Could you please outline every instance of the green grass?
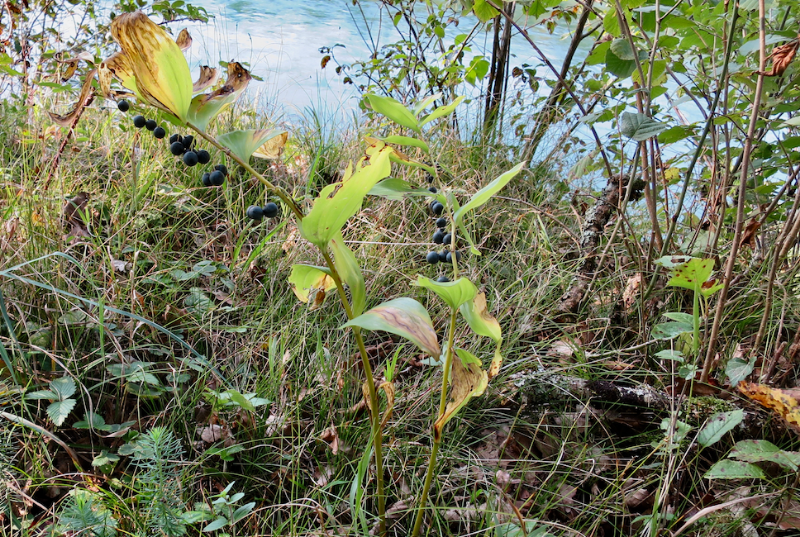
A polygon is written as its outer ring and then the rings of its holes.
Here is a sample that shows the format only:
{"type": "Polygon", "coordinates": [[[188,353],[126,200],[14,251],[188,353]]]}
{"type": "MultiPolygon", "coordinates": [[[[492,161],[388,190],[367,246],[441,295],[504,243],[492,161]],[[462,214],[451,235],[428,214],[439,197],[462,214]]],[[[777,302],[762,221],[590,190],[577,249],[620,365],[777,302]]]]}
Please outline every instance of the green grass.
{"type": "MultiPolygon", "coordinates": [[[[334,295],[315,311],[298,302],[285,281],[294,262],[322,263],[315,250],[301,239],[285,207],[281,219],[254,224],[244,217],[246,207],[269,199],[262,186],[227,163],[232,173],[223,189],[199,187],[200,167],[187,169],[144,132],[128,127],[129,117],[110,110],[88,110],[47,191],[42,184],[58,140],[37,137],[49,124],[39,116],[26,126],[11,124],[19,115],[7,109],[2,132],[0,203],[3,269],[26,263],[13,273],[40,284],[4,277],[0,284],[11,325],[0,329],[0,340],[26,384],[17,388],[6,375],[0,381],[0,409],[31,421],[61,439],[77,453],[84,472],[78,472],[63,450],[39,432],[0,420],[0,431],[11,448],[0,453],[0,471],[9,484],[0,535],[39,535],[81,499],[68,491],[90,491],[95,515],[113,515],[121,532],[146,533],[144,492],[158,480],[138,467],[124,446],[160,426],[177,440],[180,450],[162,463],[174,478],[176,513],[210,501],[229,483],[256,507],[231,532],[235,535],[363,535],[375,523],[374,476],[362,460],[370,425],[362,401],[360,363],[354,341],[338,327],[347,320],[334,295]],[[18,388],[42,389],[49,379],[66,375],[78,381],[77,406],[61,428],[46,420],[46,402],[22,401],[18,388]],[[89,192],[89,239],[67,238],[60,217],[65,198],[81,191],[89,192]],[[212,411],[208,391],[230,389],[270,401],[252,412],[232,405],[212,411]],[[134,423],[122,436],[73,427],[91,409],[109,424],[134,423]],[[108,365],[146,363],[150,394],[108,369],[108,365]],[[120,453],[114,469],[91,466],[101,451],[120,453]],[[212,424],[228,431],[212,446],[200,437],[212,424]],[[226,460],[208,450],[234,448],[226,460]]],[[[636,267],[623,240],[609,251],[613,270],[602,273],[576,324],[555,322],[555,304],[571,282],[579,260],[571,256],[581,231],[579,213],[552,181],[564,171],[554,167],[529,170],[479,213],[471,229],[484,255],[465,257],[464,273],[485,289],[491,311],[503,324],[505,365],[484,398],[474,400],[447,428],[425,527],[430,535],[499,534],[520,516],[555,535],[633,535],[640,531],[656,490],[670,490],[669,509],[682,516],[711,488],[701,474],[726,451],[660,452],[650,444],[663,438],[657,415],[636,426],[598,417],[585,401],[565,400],[534,407],[522,406],[513,390],[515,375],[543,371],[626,384],[672,385],[668,369],[654,369],[649,353],[623,350],[648,340],[651,310],[620,314],[619,297],[636,267]],[[573,348],[572,356],[550,352],[558,341],[573,348]],[[634,365],[625,371],[608,367],[609,359],[634,365]],[[633,494],[641,489],[642,501],[634,506],[633,494]]],[[[424,201],[388,202],[373,198],[344,231],[365,273],[370,306],[398,296],[414,296],[430,309],[440,337],[446,330],[446,308],[411,283],[418,274],[436,274],[423,260],[434,226],[424,201]]],[[[385,432],[385,460],[391,535],[405,535],[414,518],[410,498],[421,491],[441,373],[436,367],[414,365],[417,352],[407,345],[401,352],[394,412],[385,432]]],[[[348,159],[360,155],[360,133],[315,132],[322,120],[312,116],[290,145],[284,165],[260,165],[267,175],[299,198],[316,193],[348,159]]],[[[514,164],[488,148],[468,146],[443,134],[438,154],[454,175],[448,186],[467,195],[514,164]]],[[[732,341],[758,327],[757,298],[744,295],[724,335],[732,341]]],[[[730,517],[715,528],[707,522],[698,535],[742,535],[746,517],[730,517]]],[[[463,345],[488,362],[489,346],[463,331],[456,334],[463,345]]],[[[778,492],[787,486],[786,475],[752,488],[778,492]]],[[[391,340],[385,333],[366,332],[367,347],[391,340]]],[[[426,185],[423,174],[398,168],[399,176],[426,185]]],[[[671,290],[658,292],[658,299],[676,306],[681,298],[671,290]]],[[[372,361],[379,379],[396,345],[387,356],[372,361]]],[[[207,522],[188,525],[195,535],[207,522]]]]}

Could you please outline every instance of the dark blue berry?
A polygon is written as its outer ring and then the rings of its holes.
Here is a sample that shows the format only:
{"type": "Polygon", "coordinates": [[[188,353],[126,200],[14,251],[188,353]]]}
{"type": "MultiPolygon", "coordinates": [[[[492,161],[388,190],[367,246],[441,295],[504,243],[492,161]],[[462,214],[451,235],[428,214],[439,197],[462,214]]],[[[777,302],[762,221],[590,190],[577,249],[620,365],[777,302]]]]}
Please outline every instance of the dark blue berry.
{"type": "Polygon", "coordinates": [[[187,135],[182,138],[182,143],[187,150],[190,149],[194,141],[194,137],[191,135],[187,135]]]}
{"type": "Polygon", "coordinates": [[[157,127],[153,130],[153,134],[156,139],[162,139],[166,136],[166,132],[164,128],[162,127],[157,127]]]}
{"type": "Polygon", "coordinates": [[[262,208],[258,206],[249,206],[246,212],[247,217],[253,220],[261,220],[264,215],[262,208]]]}
{"type": "Polygon", "coordinates": [[[228,174],[228,171],[225,165],[223,164],[217,164],[214,169],[219,171],[225,176],[229,175],[228,174]]]}
{"type": "Polygon", "coordinates": [[[436,226],[439,228],[445,228],[447,225],[447,219],[443,217],[436,219],[436,226]]]}
{"type": "Polygon", "coordinates": [[[443,244],[444,240],[445,233],[440,229],[438,229],[433,235],[433,242],[436,244],[443,244]]]}
{"type": "Polygon", "coordinates": [[[431,205],[431,209],[436,216],[441,215],[444,210],[444,206],[440,203],[439,202],[435,202],[431,205]]]}
{"type": "Polygon", "coordinates": [[[122,100],[117,103],[117,105],[118,109],[122,112],[126,112],[130,109],[130,105],[127,100],[122,100]]]}
{"type": "Polygon", "coordinates": [[[198,157],[196,153],[192,151],[187,151],[183,156],[183,160],[184,164],[190,167],[195,166],[198,162],[198,157]]]}
{"type": "Polygon", "coordinates": [[[452,234],[450,233],[448,233],[444,235],[443,239],[443,243],[446,245],[450,245],[452,241],[452,234]]]}
{"type": "Polygon", "coordinates": [[[207,173],[204,173],[201,180],[203,185],[207,187],[209,187],[213,185],[210,178],[211,173],[205,172],[207,173]]]}
{"type": "Polygon", "coordinates": [[[438,192],[437,188],[432,186],[428,188],[429,192],[434,193],[434,194],[438,192]]]}
{"type": "Polygon", "coordinates": [[[220,171],[216,170],[210,173],[210,178],[211,181],[214,186],[219,186],[224,185],[225,177],[220,171]]]}
{"type": "Polygon", "coordinates": [[[439,276],[436,280],[436,282],[443,283],[449,282],[450,281],[448,277],[443,275],[441,276],[439,276]]]}
{"type": "Polygon", "coordinates": [[[172,135],[171,135],[169,139],[169,144],[173,144],[176,142],[181,142],[181,146],[182,144],[182,138],[180,134],[176,133],[172,135]]]}
{"type": "Polygon", "coordinates": [[[426,256],[426,260],[429,264],[434,265],[438,263],[439,261],[439,254],[434,251],[430,251],[426,256]]]}
{"type": "Polygon", "coordinates": [[[274,218],[278,215],[279,209],[277,205],[273,202],[268,202],[263,208],[263,213],[266,218],[274,218]]]}
{"type": "MultiPolygon", "coordinates": [[[[452,263],[452,254],[453,253],[449,252],[446,255],[446,262],[451,263],[452,263]]],[[[462,255],[460,251],[456,251],[456,261],[460,263],[462,255]]]]}
{"type": "Polygon", "coordinates": [[[135,115],[132,120],[135,127],[140,129],[146,126],[147,120],[141,115],[135,115]]]}
{"type": "Polygon", "coordinates": [[[205,150],[200,149],[202,150],[197,151],[198,162],[201,164],[207,164],[210,160],[210,154],[205,150]]]}
{"type": "Polygon", "coordinates": [[[154,131],[154,130],[158,125],[156,121],[152,119],[150,119],[145,121],[145,126],[149,131],[154,131]]]}
{"type": "Polygon", "coordinates": [[[444,251],[439,252],[439,261],[443,263],[447,261],[447,256],[448,252],[446,250],[442,250],[444,251]]]}
{"type": "Polygon", "coordinates": [[[173,155],[178,156],[182,155],[184,153],[185,149],[182,143],[178,141],[176,141],[170,145],[170,150],[173,155]]]}

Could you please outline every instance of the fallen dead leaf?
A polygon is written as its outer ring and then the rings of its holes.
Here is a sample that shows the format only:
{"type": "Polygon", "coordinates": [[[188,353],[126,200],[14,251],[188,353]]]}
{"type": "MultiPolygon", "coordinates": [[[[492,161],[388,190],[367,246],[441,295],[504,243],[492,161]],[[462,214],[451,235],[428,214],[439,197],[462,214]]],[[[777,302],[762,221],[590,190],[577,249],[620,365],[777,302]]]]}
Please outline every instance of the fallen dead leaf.
{"type": "Polygon", "coordinates": [[[331,426],[323,431],[320,436],[320,440],[327,443],[333,455],[338,454],[339,448],[339,438],[338,433],[335,426],[331,426]]]}
{"type": "Polygon", "coordinates": [[[214,443],[222,440],[226,440],[232,437],[230,430],[226,427],[218,424],[210,424],[200,430],[200,435],[202,440],[207,443],[214,443]]]}

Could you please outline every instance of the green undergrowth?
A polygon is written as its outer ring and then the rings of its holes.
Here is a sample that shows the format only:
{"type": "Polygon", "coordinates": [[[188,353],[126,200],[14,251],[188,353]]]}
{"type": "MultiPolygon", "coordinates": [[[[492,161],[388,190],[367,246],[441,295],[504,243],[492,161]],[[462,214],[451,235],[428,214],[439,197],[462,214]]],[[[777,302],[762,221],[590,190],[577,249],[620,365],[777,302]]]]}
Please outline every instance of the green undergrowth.
{"type": "MultiPolygon", "coordinates": [[[[74,532],[84,535],[196,534],[222,517],[229,523],[206,531],[239,535],[367,535],[374,520],[373,479],[363,455],[371,427],[363,403],[360,363],[354,343],[339,328],[347,318],[332,299],[313,309],[297,301],[286,280],[295,261],[323,262],[297,231],[285,206],[279,218],[255,223],[245,217],[246,207],[271,200],[262,185],[227,161],[232,173],[222,189],[200,186],[201,169],[184,167],[156,140],[131,126],[128,116],[109,109],[87,111],[48,185],[51,163],[65,131],[47,131],[49,123],[33,112],[30,119],[9,107],[3,115],[0,193],[0,267],[14,271],[0,280],[4,309],[0,339],[19,375],[20,387],[5,373],[0,382],[0,410],[19,419],[0,421],[0,468],[3,536],[74,532]],[[52,398],[23,401],[20,391],[55,390],[53,380],[71,378],[75,390],[61,395],[54,410],[52,398]],[[62,217],[66,200],[88,193],[87,212],[76,224],[62,217]]],[[[430,503],[436,508],[426,520],[428,535],[520,535],[518,515],[530,522],[531,535],[631,535],[652,521],[653,496],[669,481],[673,509],[681,512],[709,490],[701,475],[720,454],[665,448],[660,413],[609,421],[569,396],[532,407],[522,406],[514,384],[520,376],[551,373],[630,385],[672,386],[675,373],[657,365],[645,346],[640,352],[622,350],[646,342],[651,310],[622,311],[621,294],[636,268],[627,236],[610,249],[609,261],[576,322],[556,319],[557,300],[574,282],[583,202],[592,205],[596,193],[583,189],[578,197],[553,186],[562,169],[533,165],[479,213],[471,230],[483,255],[464,257],[464,274],[485,288],[490,310],[503,326],[505,365],[484,399],[473,401],[445,436],[430,503]],[[680,477],[673,470],[678,462],[687,469],[680,477]]],[[[420,363],[416,351],[378,332],[365,335],[378,379],[397,352],[395,411],[384,432],[390,534],[406,535],[415,514],[411,497],[422,488],[439,368],[420,363]]],[[[446,332],[444,308],[411,284],[419,273],[433,278],[438,270],[424,263],[435,224],[426,202],[414,198],[398,202],[372,197],[344,234],[364,270],[371,306],[398,296],[412,296],[431,309],[439,336],[446,332]]],[[[359,139],[368,132],[315,135],[321,119],[312,117],[290,140],[283,158],[258,168],[304,203],[363,150],[359,139]]],[[[472,147],[442,133],[436,153],[453,173],[448,184],[467,196],[513,164],[486,147],[472,147]]],[[[745,294],[725,338],[748,332],[754,300],[745,294]]],[[[721,519],[711,535],[741,535],[742,518],[721,519]]],[[[681,294],[660,290],[658,299],[678,308],[691,306],[681,294]]],[[[394,171],[413,184],[428,187],[424,173],[398,168],[394,171]]]]}

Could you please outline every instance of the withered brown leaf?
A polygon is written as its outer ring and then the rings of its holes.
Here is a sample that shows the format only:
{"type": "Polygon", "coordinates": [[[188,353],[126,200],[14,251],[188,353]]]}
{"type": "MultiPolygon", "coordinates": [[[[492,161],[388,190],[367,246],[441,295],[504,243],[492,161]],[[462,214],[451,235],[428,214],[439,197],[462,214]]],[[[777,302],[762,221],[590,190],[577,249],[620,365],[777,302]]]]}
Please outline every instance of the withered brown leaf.
{"type": "Polygon", "coordinates": [[[772,61],[772,68],[767,71],[757,71],[757,73],[766,76],[781,76],[785,71],[794,59],[800,43],[800,35],[798,38],[788,43],[774,48],[771,55],[772,61]]]}

